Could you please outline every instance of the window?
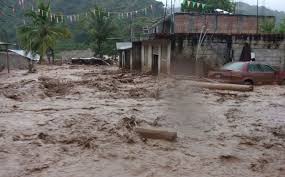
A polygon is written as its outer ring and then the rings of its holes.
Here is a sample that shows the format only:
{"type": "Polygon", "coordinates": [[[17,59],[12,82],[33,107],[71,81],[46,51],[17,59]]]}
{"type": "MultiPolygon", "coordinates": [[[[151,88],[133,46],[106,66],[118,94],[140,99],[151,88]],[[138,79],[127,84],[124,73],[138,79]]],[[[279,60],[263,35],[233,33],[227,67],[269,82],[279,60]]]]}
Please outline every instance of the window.
{"type": "Polygon", "coordinates": [[[225,65],[221,68],[224,70],[238,71],[242,71],[244,64],[245,63],[230,63],[225,65]]]}
{"type": "Polygon", "coordinates": [[[251,72],[263,72],[263,71],[260,65],[258,64],[249,64],[248,67],[248,71],[251,72]]]}
{"type": "Polygon", "coordinates": [[[275,70],[271,67],[267,65],[261,65],[261,67],[264,73],[265,72],[275,72],[275,70]]]}

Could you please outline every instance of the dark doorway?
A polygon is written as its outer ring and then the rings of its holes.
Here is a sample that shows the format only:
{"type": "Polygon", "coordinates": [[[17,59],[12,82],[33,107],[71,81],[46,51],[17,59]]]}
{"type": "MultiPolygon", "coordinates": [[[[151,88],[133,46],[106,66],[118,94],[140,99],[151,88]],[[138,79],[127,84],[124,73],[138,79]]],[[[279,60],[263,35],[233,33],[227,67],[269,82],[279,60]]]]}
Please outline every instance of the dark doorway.
{"type": "Polygon", "coordinates": [[[251,44],[245,43],[243,48],[242,51],[240,58],[240,61],[251,61],[251,49],[250,45],[251,44]]]}
{"type": "Polygon", "coordinates": [[[152,72],[154,75],[158,75],[158,60],[159,56],[157,55],[153,55],[152,62],[152,72]]]}

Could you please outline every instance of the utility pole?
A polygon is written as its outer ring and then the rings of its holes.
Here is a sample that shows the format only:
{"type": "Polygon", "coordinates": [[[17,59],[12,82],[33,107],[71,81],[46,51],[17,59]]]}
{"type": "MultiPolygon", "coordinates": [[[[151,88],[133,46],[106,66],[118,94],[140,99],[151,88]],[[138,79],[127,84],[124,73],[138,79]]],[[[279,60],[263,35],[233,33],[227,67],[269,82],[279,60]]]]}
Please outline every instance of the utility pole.
{"type": "Polygon", "coordinates": [[[9,73],[10,73],[10,69],[9,56],[9,52],[8,45],[10,44],[6,44],[6,61],[8,72],[9,73]]]}
{"type": "Polygon", "coordinates": [[[259,0],[257,0],[257,29],[256,30],[258,35],[259,31],[259,0]]]}

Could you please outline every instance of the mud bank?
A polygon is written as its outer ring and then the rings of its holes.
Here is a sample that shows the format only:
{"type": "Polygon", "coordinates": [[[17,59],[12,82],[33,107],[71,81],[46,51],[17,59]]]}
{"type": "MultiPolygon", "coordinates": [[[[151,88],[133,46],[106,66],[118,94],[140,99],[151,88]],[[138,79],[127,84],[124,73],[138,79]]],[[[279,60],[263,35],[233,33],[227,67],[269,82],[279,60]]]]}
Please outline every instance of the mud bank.
{"type": "Polygon", "coordinates": [[[190,81],[164,77],[158,78],[142,74],[123,72],[114,67],[72,66],[39,66],[38,73],[26,75],[24,71],[13,71],[11,75],[0,73],[0,176],[6,177],[27,176],[59,176],[63,177],[78,176],[87,177],[102,176],[126,177],[130,176],[152,177],[178,176],[229,177],[243,176],[254,177],[280,177],[285,175],[285,87],[273,86],[257,87],[254,92],[245,93],[222,91],[213,91],[190,88],[190,81]],[[178,139],[175,143],[157,140],[142,139],[134,133],[134,127],[139,125],[171,128],[178,131],[178,139]]]}

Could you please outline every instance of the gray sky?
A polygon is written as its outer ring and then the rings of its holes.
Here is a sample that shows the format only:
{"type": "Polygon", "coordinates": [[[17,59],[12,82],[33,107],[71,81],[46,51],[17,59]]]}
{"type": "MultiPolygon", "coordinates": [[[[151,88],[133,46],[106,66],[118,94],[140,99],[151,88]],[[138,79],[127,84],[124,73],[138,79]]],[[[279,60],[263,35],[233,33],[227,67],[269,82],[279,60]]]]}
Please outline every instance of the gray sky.
{"type": "MultiPolygon", "coordinates": [[[[285,11],[285,1],[283,0],[259,0],[260,5],[264,5],[268,8],[270,8],[274,10],[285,11]]],[[[257,1],[258,0],[241,0],[239,1],[244,2],[254,5],[256,5],[257,1]]],[[[178,5],[184,0],[172,0],[177,2],[175,3],[178,5]]],[[[159,0],[157,1],[161,1],[165,3],[167,1],[165,0],[159,0]]],[[[171,0],[168,0],[169,4],[171,0]]]]}

